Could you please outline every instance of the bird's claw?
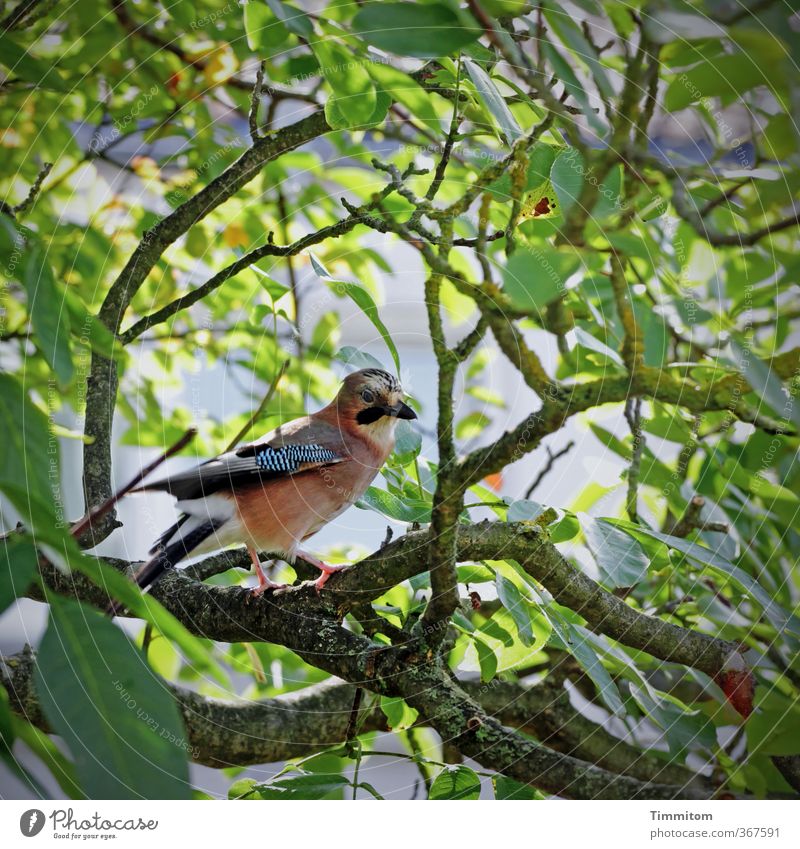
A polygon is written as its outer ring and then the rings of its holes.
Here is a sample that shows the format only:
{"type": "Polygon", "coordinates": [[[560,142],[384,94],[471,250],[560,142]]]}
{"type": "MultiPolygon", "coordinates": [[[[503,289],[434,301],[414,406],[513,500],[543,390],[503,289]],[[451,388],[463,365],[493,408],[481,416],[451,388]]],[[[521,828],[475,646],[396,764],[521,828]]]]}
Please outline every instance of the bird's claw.
{"type": "Polygon", "coordinates": [[[344,571],[350,567],[349,563],[334,567],[328,567],[322,571],[321,575],[313,584],[318,595],[332,574],[344,571]]]}
{"type": "Polygon", "coordinates": [[[290,588],[288,584],[282,584],[269,582],[250,589],[250,596],[259,597],[265,593],[265,592],[272,591],[276,594],[285,591],[290,588]]]}

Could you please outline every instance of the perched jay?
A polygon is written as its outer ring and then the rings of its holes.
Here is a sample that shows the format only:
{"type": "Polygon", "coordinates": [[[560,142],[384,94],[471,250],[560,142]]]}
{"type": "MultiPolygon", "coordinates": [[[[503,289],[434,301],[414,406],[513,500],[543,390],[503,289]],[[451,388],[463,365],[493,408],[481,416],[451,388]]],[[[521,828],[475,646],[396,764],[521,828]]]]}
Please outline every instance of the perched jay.
{"type": "Polygon", "coordinates": [[[416,419],[414,411],[403,402],[403,389],[393,375],[372,367],[348,375],[335,399],[319,412],[285,423],[256,442],[249,443],[182,473],[141,487],[138,491],[163,490],[175,496],[183,515],[153,544],[152,557],[135,575],[138,585],[147,589],[164,571],[186,558],[236,544],[246,545],[259,581],[255,594],[280,587],[266,579],[257,555],[258,550],[277,554],[290,563],[298,556],[322,570],[315,586],[322,589],[330,574],[345,567],[328,565],[300,550],[300,544],[360,499],[394,447],[395,429],[399,419],[416,419]]]}

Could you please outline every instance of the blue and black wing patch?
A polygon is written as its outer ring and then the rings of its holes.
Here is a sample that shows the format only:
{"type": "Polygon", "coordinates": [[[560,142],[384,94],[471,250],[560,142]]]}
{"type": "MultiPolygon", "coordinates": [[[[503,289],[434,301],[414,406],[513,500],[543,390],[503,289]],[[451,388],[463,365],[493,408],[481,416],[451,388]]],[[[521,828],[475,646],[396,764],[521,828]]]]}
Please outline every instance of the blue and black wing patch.
{"type": "Polygon", "coordinates": [[[211,460],[195,468],[166,479],[145,485],[142,489],[152,489],[168,491],[180,500],[189,500],[206,496],[222,490],[228,490],[280,476],[298,474],[308,470],[340,462],[344,457],[333,450],[318,444],[305,444],[299,443],[274,446],[262,443],[245,445],[236,451],[211,460]]]}
{"type": "MultiPolygon", "coordinates": [[[[320,445],[308,444],[310,445],[298,444],[276,447],[268,446],[258,447],[253,454],[256,466],[260,471],[292,474],[309,465],[322,465],[340,460],[340,456],[330,449],[320,445]]],[[[236,456],[242,456],[238,451],[236,456]]]]}

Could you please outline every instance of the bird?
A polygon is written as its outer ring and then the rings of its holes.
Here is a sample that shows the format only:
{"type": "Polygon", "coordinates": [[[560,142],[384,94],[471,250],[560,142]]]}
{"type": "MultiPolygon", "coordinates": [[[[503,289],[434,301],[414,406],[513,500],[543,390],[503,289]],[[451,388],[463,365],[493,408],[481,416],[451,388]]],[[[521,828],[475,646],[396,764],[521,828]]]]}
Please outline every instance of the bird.
{"type": "MultiPolygon", "coordinates": [[[[321,410],[285,423],[255,441],[247,443],[188,470],[138,487],[134,492],[166,491],[175,497],[182,515],[158,538],[150,550],[151,557],[134,575],[135,582],[146,592],[162,574],[185,559],[237,544],[246,546],[259,582],[254,595],[286,587],[266,578],[257,553],[264,550],[292,564],[298,556],[322,572],[314,587],[320,592],[331,575],[347,565],[328,565],[299,546],[361,498],[394,448],[396,426],[400,420],[416,420],[417,414],[404,402],[405,392],[395,376],[379,368],[366,368],[345,376],[337,396],[321,410]]],[[[113,615],[121,610],[116,601],[107,610],[113,615]]]]}

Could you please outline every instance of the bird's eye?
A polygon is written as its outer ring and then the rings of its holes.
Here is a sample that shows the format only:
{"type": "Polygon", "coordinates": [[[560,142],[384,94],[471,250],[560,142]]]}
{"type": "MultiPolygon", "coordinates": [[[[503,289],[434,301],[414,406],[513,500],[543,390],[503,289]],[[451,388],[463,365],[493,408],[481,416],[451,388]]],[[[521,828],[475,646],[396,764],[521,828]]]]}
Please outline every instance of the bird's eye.
{"type": "Polygon", "coordinates": [[[361,394],[362,398],[364,402],[370,404],[374,402],[375,398],[374,393],[368,389],[364,389],[361,394]]]}

